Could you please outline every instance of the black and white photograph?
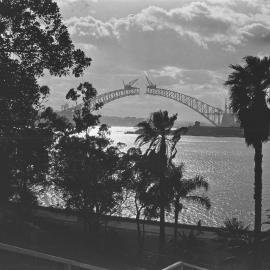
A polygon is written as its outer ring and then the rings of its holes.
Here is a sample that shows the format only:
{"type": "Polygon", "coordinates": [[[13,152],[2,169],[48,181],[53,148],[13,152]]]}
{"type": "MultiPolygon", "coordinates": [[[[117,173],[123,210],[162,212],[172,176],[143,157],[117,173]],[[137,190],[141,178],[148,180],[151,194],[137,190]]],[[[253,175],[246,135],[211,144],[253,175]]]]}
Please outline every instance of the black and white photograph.
{"type": "Polygon", "coordinates": [[[0,270],[270,270],[270,0],[0,0],[0,270]]]}

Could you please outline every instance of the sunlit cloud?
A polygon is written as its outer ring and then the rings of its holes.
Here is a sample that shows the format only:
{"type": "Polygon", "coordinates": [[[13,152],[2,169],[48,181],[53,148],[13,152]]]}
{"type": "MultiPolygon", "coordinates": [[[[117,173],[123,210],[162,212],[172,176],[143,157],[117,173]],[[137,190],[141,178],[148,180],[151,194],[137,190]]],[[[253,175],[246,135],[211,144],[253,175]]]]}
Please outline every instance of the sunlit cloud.
{"type": "MultiPolygon", "coordinates": [[[[167,87],[194,96],[214,105],[222,105],[227,94],[224,84],[225,79],[229,72],[229,65],[240,62],[245,55],[269,55],[270,35],[270,4],[263,0],[207,0],[203,1],[195,0],[173,0],[167,1],[155,0],[109,0],[98,1],[86,0],[58,0],[71,36],[76,46],[84,50],[93,59],[93,63],[83,78],[92,82],[100,92],[121,88],[121,80],[131,80],[138,77],[144,77],[143,71],[147,71],[155,82],[162,87],[167,87]],[[76,13],[71,11],[76,5],[76,13]]],[[[64,85],[53,81],[54,88],[60,91],[64,85]]],[[[146,113],[147,108],[140,107],[140,112],[142,116],[146,113]]],[[[65,82],[65,89],[69,83],[73,88],[72,81],[65,82]]],[[[118,109],[112,104],[108,108],[114,108],[115,113],[118,109]]],[[[59,103],[60,97],[58,92],[57,100],[54,104],[59,103]]],[[[140,86],[144,87],[145,83],[141,81],[140,86]]],[[[65,90],[61,90],[63,98],[65,90]]],[[[135,106],[143,106],[142,103],[135,106]]],[[[126,113],[130,115],[136,112],[126,113]]]]}

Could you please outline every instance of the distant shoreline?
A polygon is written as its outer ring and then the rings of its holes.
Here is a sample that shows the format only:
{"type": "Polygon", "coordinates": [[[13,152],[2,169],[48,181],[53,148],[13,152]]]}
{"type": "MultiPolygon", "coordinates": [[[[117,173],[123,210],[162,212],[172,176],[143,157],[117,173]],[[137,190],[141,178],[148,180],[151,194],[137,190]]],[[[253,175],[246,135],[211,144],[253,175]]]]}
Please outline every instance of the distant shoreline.
{"type": "MultiPolygon", "coordinates": [[[[197,127],[191,126],[193,127],[188,127],[188,130],[186,134],[183,134],[183,136],[193,136],[212,137],[237,137],[242,138],[243,136],[243,131],[241,128],[237,127],[217,127],[203,126],[197,127]]],[[[139,134],[139,132],[137,131],[126,131],[125,134],[139,134]]]]}

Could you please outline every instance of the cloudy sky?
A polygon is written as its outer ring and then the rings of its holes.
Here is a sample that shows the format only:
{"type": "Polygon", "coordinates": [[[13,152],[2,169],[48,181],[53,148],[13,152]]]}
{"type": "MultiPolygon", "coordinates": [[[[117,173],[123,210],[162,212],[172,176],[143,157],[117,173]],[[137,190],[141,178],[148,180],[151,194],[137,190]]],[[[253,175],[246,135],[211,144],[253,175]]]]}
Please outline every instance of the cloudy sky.
{"type": "MultiPolygon", "coordinates": [[[[270,36],[270,1],[265,0],[137,0],[57,0],[65,23],[68,27],[72,39],[77,47],[82,48],[93,60],[92,65],[79,80],[69,77],[59,79],[46,76],[41,82],[48,84],[53,91],[49,103],[57,109],[64,103],[65,93],[71,88],[77,86],[78,82],[85,81],[92,82],[99,93],[122,88],[122,80],[128,81],[140,77],[139,85],[144,93],[145,86],[144,72],[148,72],[152,80],[161,87],[173,89],[200,99],[214,106],[224,107],[224,102],[228,93],[223,84],[230,71],[228,65],[239,63],[244,56],[249,55],[263,56],[269,54],[270,36]]],[[[106,115],[129,116],[147,116],[150,112],[160,109],[166,109],[173,113],[178,112],[181,120],[203,120],[200,116],[183,105],[163,98],[142,95],[135,97],[131,97],[120,99],[104,106],[102,113],[106,115]]]]}

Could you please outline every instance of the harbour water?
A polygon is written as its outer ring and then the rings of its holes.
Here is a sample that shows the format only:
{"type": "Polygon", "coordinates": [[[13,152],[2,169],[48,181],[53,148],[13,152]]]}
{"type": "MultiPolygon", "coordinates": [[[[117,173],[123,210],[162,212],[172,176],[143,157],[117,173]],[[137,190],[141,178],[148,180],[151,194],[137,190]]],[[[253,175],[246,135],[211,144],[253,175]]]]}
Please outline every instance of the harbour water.
{"type": "MultiPolygon", "coordinates": [[[[183,223],[195,224],[201,219],[202,225],[213,226],[221,226],[226,218],[236,217],[247,225],[253,228],[254,210],[254,202],[253,198],[254,184],[254,151],[252,147],[247,147],[243,138],[227,137],[213,137],[183,136],[177,147],[178,151],[176,158],[176,162],[183,162],[185,165],[185,177],[191,177],[200,174],[206,178],[210,184],[210,188],[207,194],[210,197],[212,205],[211,209],[207,211],[193,204],[185,204],[186,207],[181,214],[179,221],[183,223]]],[[[263,220],[267,221],[267,209],[270,209],[270,142],[263,145],[263,220]]],[[[128,148],[134,146],[134,142],[137,136],[136,134],[126,134],[124,132],[134,130],[130,127],[111,127],[111,137],[115,143],[122,142],[126,144],[128,148]]],[[[52,201],[43,196],[43,200],[52,201]]],[[[168,220],[173,218],[168,214],[168,220]]]]}
{"type": "MultiPolygon", "coordinates": [[[[254,149],[251,147],[247,147],[243,138],[229,137],[213,137],[183,136],[177,147],[178,151],[176,161],[185,163],[185,173],[186,177],[191,177],[199,174],[205,177],[209,182],[210,188],[207,194],[210,197],[212,205],[211,210],[207,211],[195,205],[187,205],[180,218],[180,222],[194,224],[201,220],[203,225],[214,226],[218,226],[222,225],[225,218],[237,217],[248,225],[253,226],[254,212],[254,202],[253,198],[254,184],[254,149]]],[[[267,214],[266,210],[270,208],[270,142],[263,145],[263,217],[266,222],[267,214]]],[[[111,137],[116,142],[124,142],[129,147],[134,146],[134,142],[137,136],[136,134],[125,134],[125,131],[134,129],[125,127],[111,127],[112,132],[111,137]]]]}

